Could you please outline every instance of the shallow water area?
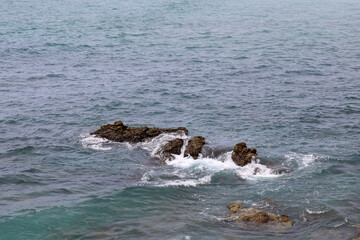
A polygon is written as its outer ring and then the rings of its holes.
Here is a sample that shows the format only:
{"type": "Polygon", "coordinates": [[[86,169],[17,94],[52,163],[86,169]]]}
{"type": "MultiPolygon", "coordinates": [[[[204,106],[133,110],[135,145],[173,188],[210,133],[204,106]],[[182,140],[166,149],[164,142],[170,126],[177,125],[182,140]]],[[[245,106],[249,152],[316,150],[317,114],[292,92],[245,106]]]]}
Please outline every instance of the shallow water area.
{"type": "Polygon", "coordinates": [[[96,1],[25,1],[3,1],[0,8],[0,239],[239,239],[354,239],[360,236],[360,186],[359,182],[360,160],[360,70],[359,66],[360,10],[358,0],[323,0],[315,1],[286,0],[274,1],[214,0],[96,1]],[[166,133],[146,143],[133,144],[113,142],[88,134],[101,126],[119,120],[130,126],[187,127],[190,136],[205,136],[207,150],[196,160],[180,155],[162,165],[155,155],[160,146],[170,140],[179,137],[188,142],[189,136],[166,133]],[[295,226],[283,231],[263,228],[255,230],[247,226],[241,227],[223,218],[228,212],[226,205],[239,200],[245,206],[290,216],[295,226]],[[231,159],[231,150],[237,142],[246,142],[249,148],[257,148],[259,160],[243,167],[236,166],[231,159]]]}

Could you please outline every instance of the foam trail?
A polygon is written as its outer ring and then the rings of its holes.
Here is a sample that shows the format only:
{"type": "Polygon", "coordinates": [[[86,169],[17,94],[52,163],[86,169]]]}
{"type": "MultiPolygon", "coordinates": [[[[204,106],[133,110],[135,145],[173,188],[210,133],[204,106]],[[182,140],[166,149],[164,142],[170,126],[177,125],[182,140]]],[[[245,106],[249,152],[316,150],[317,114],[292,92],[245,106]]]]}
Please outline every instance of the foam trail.
{"type": "Polygon", "coordinates": [[[210,175],[197,179],[193,179],[177,180],[167,181],[163,183],[158,184],[157,186],[160,187],[176,186],[180,186],[193,187],[203,184],[206,184],[211,182],[211,175],[210,175]]]}

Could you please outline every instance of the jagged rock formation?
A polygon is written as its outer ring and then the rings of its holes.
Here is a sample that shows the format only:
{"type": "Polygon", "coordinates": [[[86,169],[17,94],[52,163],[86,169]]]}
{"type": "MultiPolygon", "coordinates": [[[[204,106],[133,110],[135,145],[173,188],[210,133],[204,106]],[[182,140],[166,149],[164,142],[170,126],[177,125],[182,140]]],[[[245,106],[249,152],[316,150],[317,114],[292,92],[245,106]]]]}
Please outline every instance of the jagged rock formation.
{"type": "Polygon", "coordinates": [[[265,211],[259,209],[249,208],[245,208],[237,203],[232,203],[226,206],[232,212],[226,216],[229,220],[233,221],[237,224],[242,225],[245,223],[262,224],[266,224],[266,226],[278,228],[285,228],[290,227],[294,224],[292,220],[286,215],[282,215],[280,216],[276,214],[265,211]]]}
{"type": "Polygon", "coordinates": [[[205,138],[201,136],[196,136],[189,140],[189,141],[185,149],[184,157],[188,157],[189,155],[195,159],[197,159],[202,150],[203,145],[205,145],[205,138]]]}
{"type": "Polygon", "coordinates": [[[241,143],[237,143],[234,147],[232,154],[232,159],[237,165],[242,166],[251,163],[252,159],[255,159],[257,155],[257,151],[255,148],[251,149],[247,148],[247,147],[246,143],[242,142],[241,143]]]}
{"type": "Polygon", "coordinates": [[[163,133],[168,133],[180,131],[184,131],[185,134],[188,134],[188,130],[184,127],[180,127],[175,129],[169,128],[170,129],[152,128],[148,128],[147,126],[139,127],[131,127],[124,125],[122,121],[117,121],[113,124],[109,124],[101,126],[101,128],[95,131],[90,133],[90,134],[105,138],[114,141],[121,142],[125,142],[136,143],[145,141],[153,138],[163,133]]]}

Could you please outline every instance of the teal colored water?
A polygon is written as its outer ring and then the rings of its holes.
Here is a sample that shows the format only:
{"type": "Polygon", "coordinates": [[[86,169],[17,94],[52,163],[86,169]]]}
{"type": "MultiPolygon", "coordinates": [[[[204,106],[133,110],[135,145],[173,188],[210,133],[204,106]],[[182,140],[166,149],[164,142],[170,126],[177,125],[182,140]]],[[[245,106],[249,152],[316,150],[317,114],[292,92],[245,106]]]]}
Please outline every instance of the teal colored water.
{"type": "Polygon", "coordinates": [[[284,0],[227,0],[154,0],[56,1],[2,1],[0,7],[0,239],[353,239],[360,236],[360,51],[360,3],[356,0],[320,0],[316,1],[284,0]],[[279,175],[274,174],[264,164],[259,174],[253,175],[255,165],[241,168],[232,165],[226,154],[219,157],[209,156],[198,160],[178,159],[167,165],[160,165],[150,154],[157,142],[137,145],[118,144],[91,137],[88,133],[118,119],[131,126],[188,127],[190,136],[203,135],[212,148],[221,147],[230,150],[238,142],[245,141],[249,147],[257,147],[260,163],[271,163],[288,168],[291,172],[279,175]],[[257,230],[238,227],[222,217],[227,213],[226,204],[238,200],[250,207],[255,207],[281,214],[288,214],[295,224],[285,231],[257,230]]]}

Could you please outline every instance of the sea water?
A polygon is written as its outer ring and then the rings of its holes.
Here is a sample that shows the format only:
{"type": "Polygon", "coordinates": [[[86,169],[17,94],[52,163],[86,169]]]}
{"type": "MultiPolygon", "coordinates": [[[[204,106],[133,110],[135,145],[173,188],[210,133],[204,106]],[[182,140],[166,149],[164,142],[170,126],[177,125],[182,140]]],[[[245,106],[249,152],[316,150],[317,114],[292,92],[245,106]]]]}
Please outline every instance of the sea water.
{"type": "Polygon", "coordinates": [[[358,0],[253,0],[146,0],[22,1],[0,1],[0,239],[353,239],[360,236],[360,4],[358,0]],[[101,126],[119,120],[130,126],[187,127],[190,136],[204,135],[209,149],[224,149],[223,153],[203,155],[196,160],[179,156],[162,166],[154,155],[161,144],[176,137],[188,140],[184,135],[162,135],[149,142],[137,144],[117,143],[88,135],[101,126]],[[226,204],[240,200],[244,206],[257,208],[280,214],[287,214],[294,222],[294,226],[284,231],[254,230],[240,227],[224,219],[226,204]],[[246,142],[249,147],[257,148],[259,161],[243,167],[236,166],[231,159],[231,150],[237,142],[246,142]],[[275,174],[268,163],[289,169],[289,173],[275,174]]]}

